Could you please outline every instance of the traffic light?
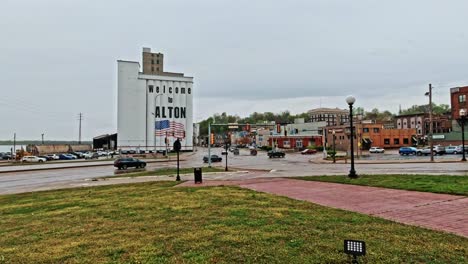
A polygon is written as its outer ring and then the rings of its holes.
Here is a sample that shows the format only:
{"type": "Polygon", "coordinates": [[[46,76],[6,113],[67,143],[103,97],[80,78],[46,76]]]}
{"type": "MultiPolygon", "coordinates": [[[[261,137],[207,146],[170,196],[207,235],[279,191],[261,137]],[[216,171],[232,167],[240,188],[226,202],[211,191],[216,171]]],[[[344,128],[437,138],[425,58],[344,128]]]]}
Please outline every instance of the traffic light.
{"type": "Polygon", "coordinates": [[[214,144],[214,133],[211,133],[210,138],[210,144],[214,144]]]}
{"type": "Polygon", "coordinates": [[[277,133],[281,133],[281,124],[277,123],[276,126],[276,131],[277,133]]]}

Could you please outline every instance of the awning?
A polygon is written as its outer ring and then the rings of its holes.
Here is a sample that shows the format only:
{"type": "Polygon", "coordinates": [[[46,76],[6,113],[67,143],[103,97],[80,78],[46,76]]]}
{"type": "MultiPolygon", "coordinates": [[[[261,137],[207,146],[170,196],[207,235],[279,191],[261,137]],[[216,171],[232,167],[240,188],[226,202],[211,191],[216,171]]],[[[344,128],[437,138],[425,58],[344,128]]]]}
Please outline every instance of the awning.
{"type": "Polygon", "coordinates": [[[366,144],[368,144],[372,143],[372,140],[369,138],[363,138],[363,142],[366,144]]]}
{"type": "Polygon", "coordinates": [[[416,142],[418,141],[416,137],[414,136],[412,136],[412,140],[416,142]]]}

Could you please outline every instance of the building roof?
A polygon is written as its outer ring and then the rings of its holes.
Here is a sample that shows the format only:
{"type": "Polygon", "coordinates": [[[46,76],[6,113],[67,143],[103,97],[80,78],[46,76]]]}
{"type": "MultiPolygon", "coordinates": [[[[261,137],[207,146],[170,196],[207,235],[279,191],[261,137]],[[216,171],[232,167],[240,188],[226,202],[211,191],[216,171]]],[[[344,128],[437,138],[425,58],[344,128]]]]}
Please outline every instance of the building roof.
{"type": "Polygon", "coordinates": [[[307,112],[309,113],[348,113],[348,110],[344,109],[336,108],[315,108],[317,109],[312,109],[307,112]]]}

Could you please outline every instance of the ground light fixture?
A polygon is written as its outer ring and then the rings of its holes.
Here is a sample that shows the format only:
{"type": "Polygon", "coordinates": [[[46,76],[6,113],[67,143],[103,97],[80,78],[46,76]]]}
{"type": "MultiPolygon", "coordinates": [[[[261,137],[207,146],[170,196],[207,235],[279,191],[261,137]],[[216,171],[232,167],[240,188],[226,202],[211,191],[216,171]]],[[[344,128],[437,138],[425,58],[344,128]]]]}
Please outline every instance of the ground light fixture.
{"type": "Polygon", "coordinates": [[[358,261],[357,257],[366,255],[366,245],[364,241],[352,240],[344,240],[344,251],[346,254],[353,255],[353,259],[352,263],[358,263],[358,261]]]}
{"type": "Polygon", "coordinates": [[[467,161],[466,158],[465,154],[466,150],[465,147],[465,143],[464,132],[465,134],[464,128],[466,124],[467,116],[467,109],[463,109],[463,108],[459,110],[459,118],[458,120],[461,127],[462,141],[462,160],[460,161],[467,161]]]}
{"type": "Polygon", "coordinates": [[[349,106],[349,112],[350,128],[350,132],[351,154],[351,168],[348,177],[351,178],[358,178],[358,176],[356,173],[354,166],[354,136],[353,129],[354,131],[353,124],[353,105],[355,101],[356,100],[354,96],[351,95],[346,98],[346,101],[349,106]]]}

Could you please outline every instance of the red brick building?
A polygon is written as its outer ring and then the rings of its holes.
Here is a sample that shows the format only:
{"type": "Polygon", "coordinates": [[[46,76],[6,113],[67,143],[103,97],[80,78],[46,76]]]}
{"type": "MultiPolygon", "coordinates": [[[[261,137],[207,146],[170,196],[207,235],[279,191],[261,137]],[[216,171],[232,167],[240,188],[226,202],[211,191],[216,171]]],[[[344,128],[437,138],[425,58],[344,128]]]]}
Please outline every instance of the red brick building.
{"type": "Polygon", "coordinates": [[[467,104],[468,96],[468,86],[464,86],[466,87],[459,87],[451,88],[450,91],[452,116],[453,120],[455,120],[459,118],[459,113],[460,109],[468,109],[468,102],[467,104]]]}
{"type": "MultiPolygon", "coordinates": [[[[383,124],[377,123],[359,123],[354,126],[354,139],[356,143],[354,145],[356,152],[358,149],[367,150],[372,146],[376,146],[386,148],[398,148],[404,146],[411,146],[417,144],[416,129],[386,129],[383,124]]],[[[344,126],[327,127],[327,146],[333,147],[333,130],[335,130],[335,146],[337,150],[346,151],[350,148],[350,128],[348,124],[344,126]]]]}

